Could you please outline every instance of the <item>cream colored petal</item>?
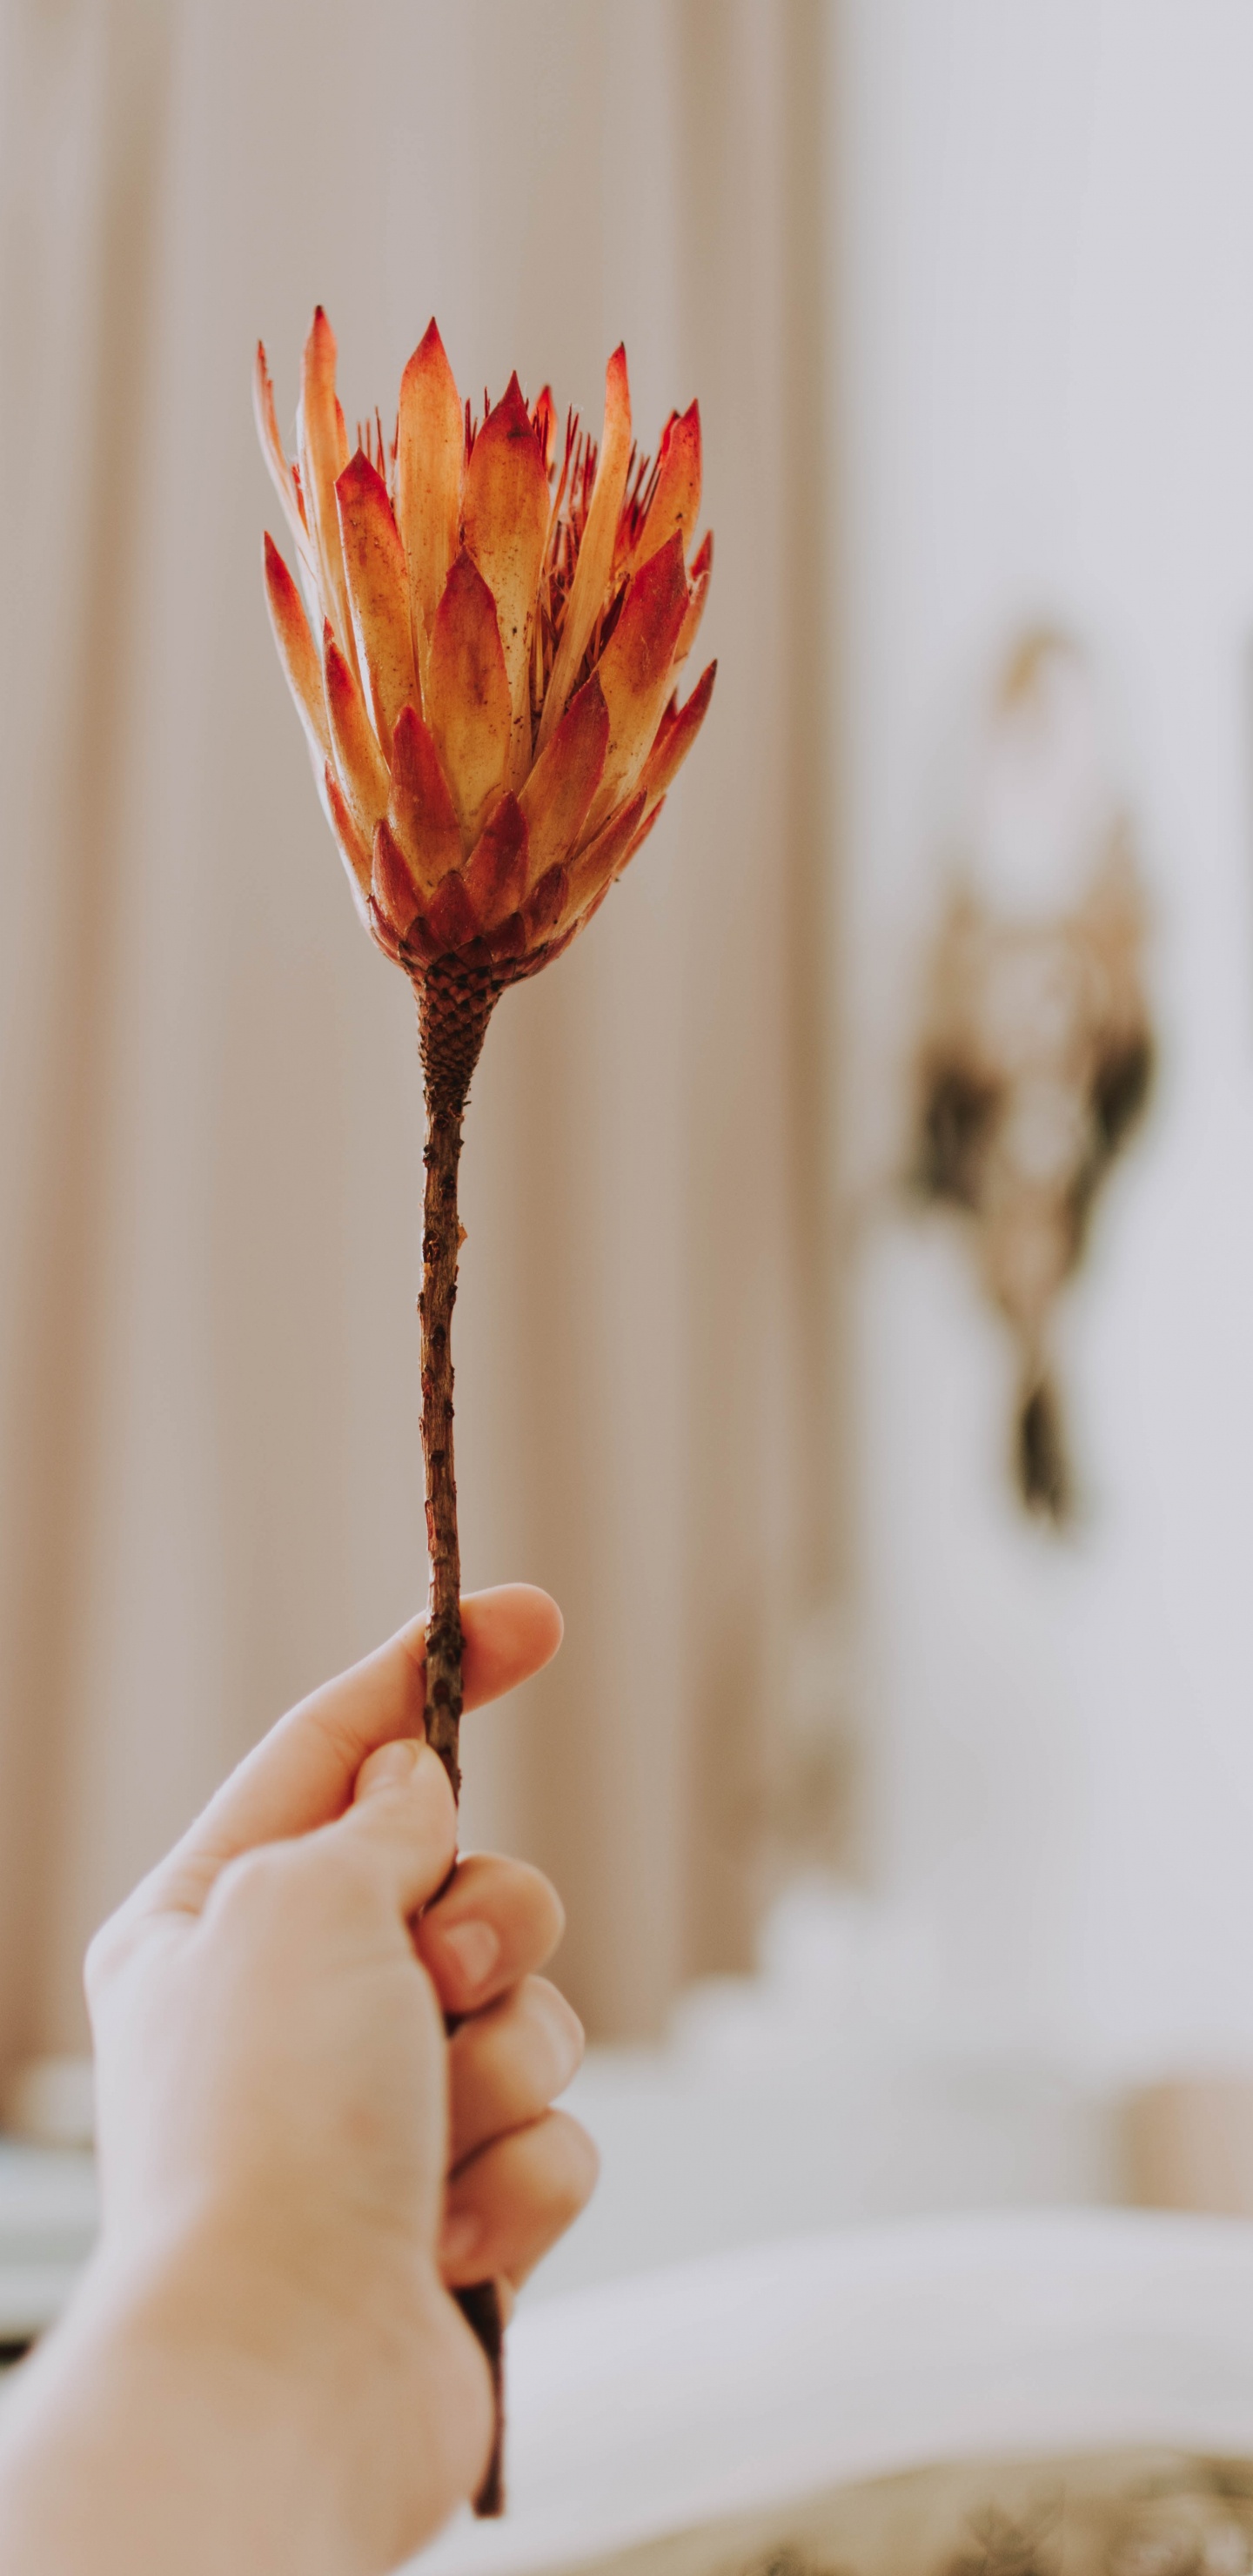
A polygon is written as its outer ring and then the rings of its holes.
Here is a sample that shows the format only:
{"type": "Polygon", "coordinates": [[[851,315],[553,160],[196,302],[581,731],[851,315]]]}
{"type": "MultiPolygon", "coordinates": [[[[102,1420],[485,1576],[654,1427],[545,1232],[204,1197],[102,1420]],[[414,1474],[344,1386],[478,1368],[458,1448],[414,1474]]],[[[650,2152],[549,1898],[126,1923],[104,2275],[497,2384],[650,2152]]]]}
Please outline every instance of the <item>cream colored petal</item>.
{"type": "Polygon", "coordinates": [[[397,440],[397,519],[407,561],[414,649],[423,689],[437,610],[459,545],[460,502],[465,438],[462,410],[456,384],[434,319],[407,365],[401,382],[397,440]]]}
{"type": "Polygon", "coordinates": [[[299,593],[290,570],[267,532],[264,537],[263,566],[268,610],[278,652],[319,772],[331,754],[331,741],[321,665],[299,593]]]}
{"type": "Polygon", "coordinates": [[[390,759],[393,727],[404,705],[420,705],[412,648],[407,579],[403,550],[384,482],[360,448],[336,483],[336,499],[347,586],[360,672],[369,697],[375,730],[385,758],[390,759]]]}
{"type": "Polygon", "coordinates": [[[426,689],[426,716],[457,813],[465,852],[471,849],[504,782],[510,744],[511,711],[508,681],[493,598],[470,556],[463,549],[452,566],[435,618],[426,689]]]}
{"type": "Polygon", "coordinates": [[[542,750],[561,718],[606,598],[630,457],[631,415],[625,350],[620,346],[610,359],[607,371],[604,423],[594,488],[537,737],[537,750],[542,750]]]}
{"type": "Polygon", "coordinates": [[[273,391],[263,344],[258,341],[253,378],[254,416],[263,453],[284,510],[303,570],[314,588],[317,580],[315,551],[302,506],[299,488],[284,450],[278,427],[273,391]]]}
{"type": "Polygon", "coordinates": [[[336,342],[322,307],[318,306],[303,355],[298,437],[301,483],[317,556],[319,588],[324,609],[342,651],[356,670],[356,648],[352,630],[335,498],[335,484],[349,457],[335,387],[336,342]]]}
{"type": "Polygon", "coordinates": [[[357,910],[367,929],[371,927],[368,905],[371,880],[371,853],[369,845],[363,840],[332,765],[329,761],[324,768],[324,789],[327,811],[345,863],[357,910]]]}

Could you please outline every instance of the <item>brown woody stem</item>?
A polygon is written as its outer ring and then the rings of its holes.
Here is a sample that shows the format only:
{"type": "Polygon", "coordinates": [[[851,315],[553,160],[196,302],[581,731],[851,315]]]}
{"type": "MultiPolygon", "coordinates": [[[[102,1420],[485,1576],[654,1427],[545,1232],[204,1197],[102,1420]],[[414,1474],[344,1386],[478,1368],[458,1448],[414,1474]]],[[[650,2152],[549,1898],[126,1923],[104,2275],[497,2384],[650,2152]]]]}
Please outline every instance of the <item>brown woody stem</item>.
{"type": "Polygon", "coordinates": [[[462,1709],[462,1635],[459,1611],[460,1565],[453,1431],[454,1416],[451,1335],[460,1236],[457,1189],[464,1103],[433,1102],[428,1097],[423,1236],[423,1282],[419,1305],[421,1328],[421,1431],[425,1470],[429,1590],[426,1659],[426,1727],[428,1741],[444,1763],[456,1798],[460,1792],[459,1726],[462,1709]]]}
{"type": "MultiPolygon", "coordinates": [[[[419,1303],[421,1331],[421,1434],[424,1459],[429,1576],[425,1718],[427,1739],[444,1763],[456,1799],[460,1792],[459,1727],[463,1704],[459,1545],[453,1430],[452,1322],[461,1236],[458,1207],[458,1174],[464,1115],[470,1082],[496,995],[482,979],[436,969],[418,991],[419,1035],[427,1110],[422,1287],[419,1303]]],[[[474,2507],[483,2518],[503,2512],[503,2321],[496,2283],[487,2280],[457,2292],[459,2304],[485,2355],[492,2378],[495,2424],[492,2452],[474,2507]]]]}
{"type": "Polygon", "coordinates": [[[435,968],[418,990],[419,1039],[425,1086],[426,1120],[422,1287],[419,1302],[421,1333],[421,1435],[424,1458],[429,1579],[426,1685],[426,1736],[444,1763],[456,1798],[460,1788],[458,1745],[462,1702],[459,1546],[454,1451],[452,1324],[461,1234],[458,1209],[458,1175],[464,1114],[471,1080],[496,995],[484,978],[459,974],[451,962],[435,968]]]}

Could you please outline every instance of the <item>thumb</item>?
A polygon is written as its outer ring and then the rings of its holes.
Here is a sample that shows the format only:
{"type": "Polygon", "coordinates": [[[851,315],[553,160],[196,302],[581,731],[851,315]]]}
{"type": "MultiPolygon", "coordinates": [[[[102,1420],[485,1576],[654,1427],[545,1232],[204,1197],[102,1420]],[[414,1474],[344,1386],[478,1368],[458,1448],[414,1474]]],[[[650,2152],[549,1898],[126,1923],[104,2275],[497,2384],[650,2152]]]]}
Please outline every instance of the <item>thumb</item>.
{"type": "Polygon", "coordinates": [[[325,1846],[367,1855],[372,1870],[400,1914],[409,1915],[431,1899],[445,1881],[456,1857],[457,1812],[443,1762],[425,1743],[396,1739],[371,1754],[358,1772],[353,1805],[332,1825],[322,1830],[325,1846]]]}

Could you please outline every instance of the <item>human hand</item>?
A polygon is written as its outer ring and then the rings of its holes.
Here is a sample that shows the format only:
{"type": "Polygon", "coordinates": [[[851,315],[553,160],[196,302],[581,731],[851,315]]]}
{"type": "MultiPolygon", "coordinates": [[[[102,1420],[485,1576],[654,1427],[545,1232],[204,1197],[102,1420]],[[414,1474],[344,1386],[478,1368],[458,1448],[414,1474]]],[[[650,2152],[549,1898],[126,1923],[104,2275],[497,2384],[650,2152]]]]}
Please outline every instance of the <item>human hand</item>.
{"type": "MultiPolygon", "coordinates": [[[[548,1881],[519,1863],[473,1855],[453,1868],[457,1819],[442,1765],[416,1738],[423,1707],[422,1629],[416,1624],[284,1718],[93,1943],[87,1979],[96,2035],[104,2233],[77,2343],[121,2342],[123,2360],[176,2394],[187,2380],[189,2419],[211,2451],[215,2421],[248,2424],[223,2473],[267,2515],[281,2511],[284,2555],[274,2556],[270,2521],[232,2521],[221,2545],[279,2567],[385,2569],[427,2537],[480,2477],[492,2431],[487,2368],[448,2288],[489,2276],[516,2282],[587,2199],[595,2154],[578,2125],[548,2107],[576,2067],[582,2032],[555,1989],[534,1974],[560,1937],[561,1911],[548,1881]]],[[[545,1595],[514,1586],[464,1603],[467,1706],[496,1695],[546,1662],[560,1640],[560,1617],[545,1595]]],[[[149,2563],[130,2531],[116,2561],[137,2573],[149,2563]]],[[[186,2529],[169,2558],[190,2570],[186,2529]]]]}

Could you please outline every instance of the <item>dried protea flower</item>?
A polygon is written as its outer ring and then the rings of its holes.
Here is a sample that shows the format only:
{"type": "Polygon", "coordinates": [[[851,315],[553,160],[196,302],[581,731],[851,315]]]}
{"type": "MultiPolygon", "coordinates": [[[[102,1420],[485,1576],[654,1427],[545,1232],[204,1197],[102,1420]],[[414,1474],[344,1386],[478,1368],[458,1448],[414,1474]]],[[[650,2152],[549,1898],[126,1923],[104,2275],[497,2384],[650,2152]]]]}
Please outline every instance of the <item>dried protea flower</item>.
{"type": "Polygon", "coordinates": [[[423,986],[462,994],[462,1014],[557,955],[587,922],[652,825],[710,701],[713,665],[680,710],[674,683],[696,635],[710,572],[710,539],[686,562],[701,498],[701,441],[697,405],[668,421],[653,468],[633,450],[625,352],[610,359],[600,452],[570,415],[556,462],[555,411],[547,387],[529,410],[516,378],[479,425],[463,407],[434,321],[404,372],[394,439],[368,426],[351,458],[335,388],[335,338],[320,308],[305,348],[295,467],[282,452],[263,349],[257,352],[256,402],[263,447],[287,515],[314,627],[279,550],[265,538],[266,589],[277,644],[307,734],[320,790],[363,917],[381,946],[423,986]]]}
{"type": "MultiPolygon", "coordinates": [[[[653,465],[633,448],[625,351],[609,359],[600,450],[569,414],[562,439],[548,387],[529,408],[516,378],[479,424],[463,406],[434,320],[405,369],[391,442],[375,416],[351,454],[335,387],[336,340],[319,307],[304,352],[295,464],[284,456],[264,350],[258,349],[255,390],[259,434],[293,537],[300,586],[267,533],[264,580],[276,642],[307,736],[320,795],[366,927],[416,985],[427,1113],[422,1296],[422,1422],[430,1576],[426,1727],[457,1792],[461,1682],[460,1571],[453,1459],[451,1329],[459,1244],[457,1179],[464,1105],[490,1014],[502,990],[556,959],[591,918],[650,830],[710,703],[714,664],[680,707],[675,681],[696,637],[710,576],[712,539],[692,549],[702,487],[699,409],[670,416],[653,465]]],[[[499,2325],[476,2312],[475,2322],[489,2350],[499,2325]]],[[[490,2476],[483,2510],[498,2510],[499,2486],[490,2476]]]]}
{"type": "Polygon", "coordinates": [[[367,425],[352,456],[335,388],[336,341],[320,307],[305,347],[294,466],[284,456],[263,348],[258,350],[255,391],[261,441],[289,523],[306,600],[271,537],[265,537],[265,585],[276,642],[308,739],[320,792],[366,927],[417,986],[429,1117],[423,1389],[432,1584],[428,1726],[455,1779],[460,1651],[448,1329],[456,1272],[456,1162],[466,1094],[491,1009],[502,990],[555,959],[590,919],[651,828],[710,702],[713,664],[681,707],[674,684],[696,636],[710,574],[711,539],[689,556],[701,498],[701,439],[697,405],[666,423],[655,465],[635,455],[624,350],[610,358],[600,451],[569,415],[561,442],[549,389],[528,409],[516,377],[479,424],[463,406],[434,320],[403,373],[395,436],[367,425]]]}

